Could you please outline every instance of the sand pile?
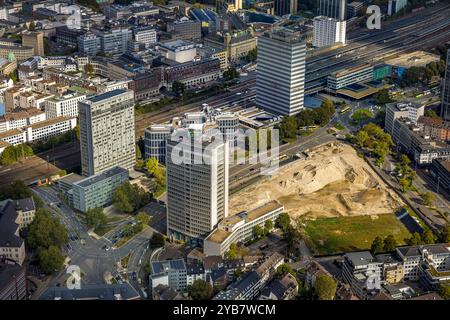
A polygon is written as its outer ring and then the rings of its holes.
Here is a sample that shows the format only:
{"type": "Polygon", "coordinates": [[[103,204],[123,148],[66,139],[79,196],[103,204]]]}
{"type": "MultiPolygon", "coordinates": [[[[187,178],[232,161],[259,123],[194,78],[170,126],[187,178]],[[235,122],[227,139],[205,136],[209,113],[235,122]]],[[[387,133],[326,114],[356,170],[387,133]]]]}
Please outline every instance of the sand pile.
{"type": "Polygon", "coordinates": [[[249,187],[233,195],[230,200],[230,214],[259,206],[270,200],[278,200],[285,206],[285,210],[293,216],[304,215],[312,217],[322,217],[360,215],[384,214],[391,213],[403,204],[401,200],[393,191],[388,188],[363,159],[359,158],[353,148],[343,143],[336,143],[318,147],[310,151],[306,160],[299,160],[282,168],[274,176],[249,187]]]}

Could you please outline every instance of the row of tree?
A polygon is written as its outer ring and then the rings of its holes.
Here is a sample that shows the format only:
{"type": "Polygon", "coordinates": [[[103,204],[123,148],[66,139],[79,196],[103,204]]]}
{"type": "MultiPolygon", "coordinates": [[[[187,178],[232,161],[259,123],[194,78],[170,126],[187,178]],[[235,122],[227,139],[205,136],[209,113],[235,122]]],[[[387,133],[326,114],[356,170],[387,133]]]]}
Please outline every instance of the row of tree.
{"type": "Polygon", "coordinates": [[[316,109],[307,109],[303,110],[294,116],[288,116],[284,117],[280,123],[275,127],[280,130],[280,140],[287,142],[295,140],[300,129],[304,127],[315,126],[322,126],[328,123],[335,112],[334,104],[331,100],[326,99],[322,103],[321,107],[316,109]]]}
{"type": "Polygon", "coordinates": [[[419,67],[413,66],[405,71],[400,82],[400,86],[409,86],[416,85],[421,82],[426,83],[430,82],[434,77],[439,76],[443,76],[445,72],[446,65],[444,59],[439,61],[434,61],[428,64],[424,67],[419,67]]]}
{"type": "Polygon", "coordinates": [[[376,165],[380,166],[384,161],[385,157],[389,154],[391,148],[394,144],[391,137],[388,133],[385,133],[381,127],[373,123],[369,123],[362,128],[355,136],[350,138],[351,141],[356,144],[362,149],[368,152],[373,156],[376,157],[376,165]]]}
{"type": "Polygon", "coordinates": [[[114,193],[113,200],[113,205],[118,209],[125,213],[131,213],[135,212],[139,209],[148,204],[152,199],[152,195],[144,190],[144,189],[136,185],[129,182],[125,182],[125,183],[117,188],[114,193]]]}
{"type": "Polygon", "coordinates": [[[10,165],[24,158],[32,156],[34,154],[33,150],[29,145],[25,144],[19,144],[21,145],[13,146],[9,146],[4,149],[0,156],[0,164],[3,165],[10,165]]]}
{"type": "Polygon", "coordinates": [[[29,227],[27,240],[30,247],[36,252],[39,265],[42,272],[49,274],[61,270],[63,266],[65,257],[62,252],[61,248],[68,243],[67,231],[63,225],[47,211],[43,209],[38,209],[34,219],[29,227]]]}

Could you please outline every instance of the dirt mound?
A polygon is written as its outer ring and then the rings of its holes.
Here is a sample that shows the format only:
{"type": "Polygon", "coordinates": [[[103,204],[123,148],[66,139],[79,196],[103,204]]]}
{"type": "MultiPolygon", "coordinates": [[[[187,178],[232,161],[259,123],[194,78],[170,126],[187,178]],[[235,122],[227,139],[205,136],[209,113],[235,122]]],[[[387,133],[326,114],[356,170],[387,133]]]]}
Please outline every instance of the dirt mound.
{"type": "Polygon", "coordinates": [[[322,217],[381,214],[391,213],[403,204],[400,198],[386,186],[365,161],[358,156],[353,148],[343,143],[336,143],[322,146],[310,151],[306,160],[298,160],[280,169],[278,173],[273,176],[235,194],[230,198],[230,214],[253,208],[261,205],[270,200],[278,200],[285,206],[285,210],[293,216],[304,215],[311,217],[322,217]]]}

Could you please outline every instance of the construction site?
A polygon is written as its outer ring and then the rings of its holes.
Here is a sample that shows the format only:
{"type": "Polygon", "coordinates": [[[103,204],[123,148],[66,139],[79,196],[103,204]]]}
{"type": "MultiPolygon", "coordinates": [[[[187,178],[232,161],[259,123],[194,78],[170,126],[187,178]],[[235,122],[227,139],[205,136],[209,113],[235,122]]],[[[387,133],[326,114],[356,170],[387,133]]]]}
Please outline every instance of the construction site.
{"type": "Polygon", "coordinates": [[[392,214],[404,204],[397,194],[385,184],[365,161],[351,146],[341,142],[334,142],[306,151],[307,159],[300,159],[282,167],[274,174],[234,194],[230,200],[229,212],[233,214],[260,206],[269,201],[276,200],[283,204],[287,213],[293,218],[301,216],[308,219],[370,215],[392,214]]]}

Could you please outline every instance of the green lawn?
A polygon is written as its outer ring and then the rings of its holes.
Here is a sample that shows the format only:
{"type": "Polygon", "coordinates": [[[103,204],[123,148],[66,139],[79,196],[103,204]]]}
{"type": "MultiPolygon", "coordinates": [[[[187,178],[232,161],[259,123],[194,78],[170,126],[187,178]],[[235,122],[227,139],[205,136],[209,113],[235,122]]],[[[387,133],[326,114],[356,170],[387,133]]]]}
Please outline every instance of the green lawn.
{"type": "Polygon", "coordinates": [[[396,239],[399,246],[405,244],[405,239],[410,237],[410,233],[401,222],[396,219],[395,215],[385,214],[386,215],[372,216],[340,217],[334,218],[323,218],[306,221],[306,225],[305,232],[313,246],[313,250],[315,254],[322,255],[339,253],[353,251],[370,249],[373,239],[377,236],[385,237],[391,233],[396,239]]]}

